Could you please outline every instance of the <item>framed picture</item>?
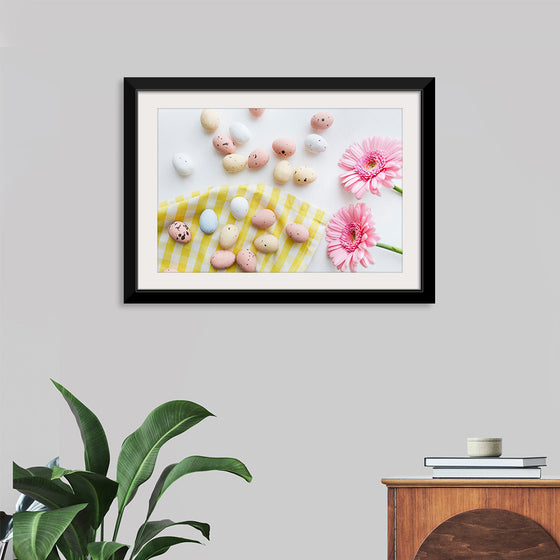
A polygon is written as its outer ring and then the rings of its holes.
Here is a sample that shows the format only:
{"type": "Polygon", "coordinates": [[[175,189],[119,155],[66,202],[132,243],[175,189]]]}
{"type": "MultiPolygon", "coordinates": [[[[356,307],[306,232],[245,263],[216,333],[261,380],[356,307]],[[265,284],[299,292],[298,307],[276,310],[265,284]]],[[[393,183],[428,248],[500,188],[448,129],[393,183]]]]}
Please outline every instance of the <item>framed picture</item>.
{"type": "Polygon", "coordinates": [[[124,303],[435,303],[435,78],[124,78],[124,303]]]}

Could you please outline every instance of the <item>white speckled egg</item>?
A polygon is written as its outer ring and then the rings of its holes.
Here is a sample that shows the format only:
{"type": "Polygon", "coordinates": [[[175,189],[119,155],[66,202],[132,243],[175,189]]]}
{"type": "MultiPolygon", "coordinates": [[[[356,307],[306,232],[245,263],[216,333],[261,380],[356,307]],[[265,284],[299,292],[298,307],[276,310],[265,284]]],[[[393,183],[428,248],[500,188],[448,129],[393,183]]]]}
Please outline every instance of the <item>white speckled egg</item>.
{"type": "Polygon", "coordinates": [[[296,144],[292,140],[285,138],[279,138],[274,140],[272,144],[273,151],[281,158],[287,158],[293,156],[296,151],[296,144]]]}
{"type": "Polygon", "coordinates": [[[199,220],[199,226],[202,231],[206,234],[211,234],[217,229],[218,225],[218,218],[215,212],[211,209],[205,209],[201,214],[199,220]]]}
{"type": "Polygon", "coordinates": [[[193,167],[188,157],[183,153],[176,153],[173,157],[172,162],[175,169],[177,173],[183,176],[187,176],[191,174],[193,170],[193,167]]]}
{"type": "Polygon", "coordinates": [[[226,171],[230,173],[236,173],[242,171],[246,167],[247,163],[247,158],[239,154],[228,154],[223,159],[223,166],[226,171]]]}
{"type": "Polygon", "coordinates": [[[334,117],[331,113],[327,112],[320,112],[315,114],[311,118],[310,123],[313,130],[319,131],[323,131],[331,127],[334,121],[334,117]]]}
{"type": "Polygon", "coordinates": [[[170,237],[177,242],[182,243],[188,243],[191,239],[191,233],[188,225],[180,221],[174,221],[168,228],[168,232],[170,237]]]}
{"type": "Polygon", "coordinates": [[[275,182],[279,184],[284,184],[289,181],[292,176],[292,167],[288,160],[280,160],[276,165],[273,172],[273,177],[275,182]]]}
{"type": "Polygon", "coordinates": [[[246,248],[241,250],[237,255],[236,260],[238,264],[242,271],[247,272],[255,272],[257,267],[257,259],[255,254],[251,250],[246,248]]]}
{"type": "Polygon", "coordinates": [[[226,269],[233,265],[236,261],[236,255],[232,251],[222,250],[218,250],[211,255],[210,263],[212,267],[218,270],[226,269]]]}
{"type": "Polygon", "coordinates": [[[257,118],[261,116],[264,113],[265,109],[263,108],[249,108],[249,112],[250,112],[252,116],[257,118]]]}
{"type": "Polygon", "coordinates": [[[249,209],[249,202],[243,197],[239,196],[232,199],[230,206],[231,215],[232,214],[236,220],[243,220],[247,214],[249,209]]]}
{"type": "Polygon", "coordinates": [[[305,139],[305,146],[307,150],[313,153],[321,153],[327,150],[328,144],[324,138],[317,134],[309,134],[305,139]]]}
{"type": "Polygon", "coordinates": [[[302,166],[295,169],[293,176],[294,181],[299,185],[305,185],[309,184],[313,182],[317,179],[317,173],[311,168],[307,166],[302,166]]]}
{"type": "Polygon", "coordinates": [[[200,119],[201,124],[204,129],[209,132],[213,132],[218,129],[220,121],[218,113],[212,109],[204,109],[201,114],[200,119]]]}
{"type": "Polygon", "coordinates": [[[248,167],[251,169],[259,169],[263,167],[268,163],[270,156],[266,149],[258,148],[249,154],[248,159],[248,167]]]}
{"type": "Polygon", "coordinates": [[[229,249],[234,246],[237,241],[240,232],[238,227],[233,224],[228,224],[223,227],[220,233],[219,242],[220,246],[224,249],[229,249]]]}
{"type": "Polygon", "coordinates": [[[309,237],[309,232],[307,228],[301,224],[291,223],[286,226],[285,230],[287,235],[293,242],[298,243],[303,243],[307,241],[309,237]]]}
{"type": "Polygon", "coordinates": [[[254,244],[256,248],[259,252],[266,253],[272,253],[277,251],[279,245],[278,238],[271,234],[267,233],[262,235],[258,237],[254,240],[254,244]]]}
{"type": "Polygon", "coordinates": [[[263,209],[258,211],[252,216],[251,221],[252,225],[258,229],[266,229],[273,225],[276,221],[276,215],[272,210],[268,209],[263,209]]]}
{"type": "Polygon", "coordinates": [[[230,130],[230,135],[233,139],[235,143],[239,145],[245,143],[250,140],[251,134],[248,128],[243,124],[239,122],[234,122],[230,127],[229,132],[230,130]]]}
{"type": "Polygon", "coordinates": [[[216,150],[221,153],[226,155],[234,153],[236,151],[236,147],[232,139],[228,135],[224,134],[217,134],[213,139],[213,145],[216,150]]]}

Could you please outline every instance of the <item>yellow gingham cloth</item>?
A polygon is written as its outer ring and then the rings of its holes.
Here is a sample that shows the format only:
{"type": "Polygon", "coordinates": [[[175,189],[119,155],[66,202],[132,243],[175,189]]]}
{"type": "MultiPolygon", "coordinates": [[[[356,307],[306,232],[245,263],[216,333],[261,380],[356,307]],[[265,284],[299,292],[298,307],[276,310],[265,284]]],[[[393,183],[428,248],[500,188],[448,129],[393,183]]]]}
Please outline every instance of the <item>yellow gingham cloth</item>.
{"type": "MultiPolygon", "coordinates": [[[[218,242],[221,229],[227,224],[236,224],[240,229],[239,239],[231,250],[237,254],[242,248],[249,248],[257,255],[257,272],[301,272],[306,270],[324,234],[329,217],[326,212],[298,198],[279,189],[262,184],[233,187],[228,185],[193,192],[187,197],[179,196],[174,200],[160,203],[158,211],[158,271],[161,272],[169,268],[183,272],[217,272],[210,264],[210,258],[215,251],[220,249],[218,242]],[[265,208],[273,210],[277,217],[277,222],[265,231],[279,237],[279,247],[276,253],[265,254],[257,252],[253,243],[254,239],[265,232],[251,225],[251,216],[257,211],[265,208]],[[175,221],[182,221],[189,225],[191,232],[191,241],[186,244],[177,243],[169,237],[168,226],[175,221]],[[219,224],[217,230],[211,235],[204,234],[199,227],[199,216],[206,209],[212,209],[217,213],[219,224]],[[302,224],[309,229],[309,240],[302,244],[292,242],[286,235],[285,226],[290,223],[302,224]],[[230,203],[233,198],[238,196],[246,198],[249,203],[249,212],[243,221],[236,221],[230,212],[230,203]]],[[[232,272],[239,270],[235,264],[225,271],[232,272]]]]}

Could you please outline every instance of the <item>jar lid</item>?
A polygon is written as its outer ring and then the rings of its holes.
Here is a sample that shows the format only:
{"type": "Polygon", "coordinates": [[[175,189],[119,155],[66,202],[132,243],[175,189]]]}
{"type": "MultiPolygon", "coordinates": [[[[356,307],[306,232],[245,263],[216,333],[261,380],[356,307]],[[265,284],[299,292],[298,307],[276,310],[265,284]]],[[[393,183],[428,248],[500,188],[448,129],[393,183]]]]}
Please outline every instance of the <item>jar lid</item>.
{"type": "Polygon", "coordinates": [[[467,441],[472,442],[498,442],[502,441],[502,438],[467,438],[467,441]]]}

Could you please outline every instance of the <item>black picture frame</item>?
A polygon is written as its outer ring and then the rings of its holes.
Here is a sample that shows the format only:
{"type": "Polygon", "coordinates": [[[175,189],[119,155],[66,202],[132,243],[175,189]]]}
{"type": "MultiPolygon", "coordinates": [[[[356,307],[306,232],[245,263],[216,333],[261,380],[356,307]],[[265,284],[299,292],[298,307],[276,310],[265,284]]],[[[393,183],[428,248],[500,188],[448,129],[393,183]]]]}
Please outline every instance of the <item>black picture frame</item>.
{"type": "Polygon", "coordinates": [[[435,303],[435,77],[362,77],[341,79],[328,77],[315,78],[199,78],[147,77],[125,77],[124,83],[124,303],[295,303],[361,304],[376,303],[415,303],[426,304],[435,303]],[[175,92],[179,91],[257,91],[276,92],[307,91],[320,93],[329,91],[352,92],[415,92],[419,94],[420,102],[419,116],[420,120],[420,195],[419,199],[420,229],[419,250],[420,254],[419,287],[415,289],[321,289],[254,289],[247,290],[213,289],[145,289],[138,285],[138,179],[138,99],[143,92],[175,92]]]}

